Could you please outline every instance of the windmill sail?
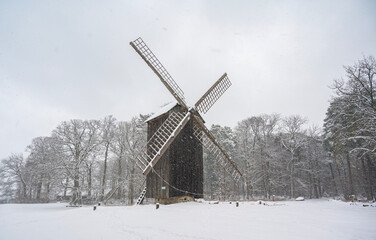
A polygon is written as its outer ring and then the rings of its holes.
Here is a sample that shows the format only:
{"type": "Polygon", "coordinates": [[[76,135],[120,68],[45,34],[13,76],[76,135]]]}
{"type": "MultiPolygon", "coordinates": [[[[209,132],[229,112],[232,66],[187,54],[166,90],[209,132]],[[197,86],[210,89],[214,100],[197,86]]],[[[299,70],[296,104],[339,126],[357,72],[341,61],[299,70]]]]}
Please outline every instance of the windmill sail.
{"type": "Polygon", "coordinates": [[[148,65],[155,73],[160,79],[162,82],[172,94],[175,98],[183,107],[187,107],[185,102],[184,93],[176,83],[174,80],[161,63],[153,53],[144,42],[141,38],[139,38],[134,41],[129,43],[143,59],[148,65]]]}
{"type": "Polygon", "coordinates": [[[231,85],[231,83],[225,72],[214,84],[199,100],[195,105],[196,109],[203,113],[206,113],[220,97],[231,85]]]}
{"type": "Polygon", "coordinates": [[[224,168],[227,173],[231,175],[235,182],[237,183],[242,176],[242,174],[235,163],[224,150],[216,141],[214,137],[199,118],[193,115],[195,120],[194,123],[194,134],[195,136],[209,152],[213,154],[217,162],[224,168]]]}
{"type": "Polygon", "coordinates": [[[147,175],[154,166],[163,155],[175,138],[180,132],[184,127],[190,119],[192,113],[188,112],[185,115],[181,113],[177,112],[172,112],[169,116],[164,122],[152,136],[149,140],[144,148],[140,152],[136,157],[137,161],[136,162],[138,166],[143,172],[144,175],[147,175]]]}
{"type": "Polygon", "coordinates": [[[206,113],[231,85],[231,83],[225,72],[204,95],[199,100],[194,107],[188,107],[185,101],[184,93],[154,54],[148,47],[141,38],[139,38],[129,43],[160,79],[177,101],[180,106],[171,111],[167,119],[162,123],[159,118],[152,118],[148,120],[148,141],[136,157],[136,164],[147,177],[148,193],[144,190],[140,196],[138,203],[141,203],[145,196],[157,198],[167,198],[191,194],[198,196],[203,196],[203,151],[201,144],[214,156],[216,160],[234,180],[237,184],[242,175],[235,163],[218,143],[210,132],[205,126],[203,121],[199,113],[206,113]],[[167,154],[160,163],[162,172],[169,172],[165,176],[161,176],[153,169],[158,162],[170,147],[173,142],[179,134],[188,141],[177,141],[171,150],[172,154],[167,154]],[[189,131],[181,131],[185,126],[190,127],[189,131]],[[193,124],[187,124],[192,119],[193,124]],[[191,136],[192,130],[195,137],[191,136]],[[166,184],[170,186],[166,190],[166,184]]]}

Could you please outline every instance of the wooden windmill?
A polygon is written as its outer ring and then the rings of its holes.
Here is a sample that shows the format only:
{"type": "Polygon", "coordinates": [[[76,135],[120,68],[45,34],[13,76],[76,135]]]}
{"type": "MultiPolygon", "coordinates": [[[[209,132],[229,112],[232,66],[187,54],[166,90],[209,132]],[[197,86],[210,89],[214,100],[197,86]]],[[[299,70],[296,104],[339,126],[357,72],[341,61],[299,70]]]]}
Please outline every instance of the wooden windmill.
{"type": "Polygon", "coordinates": [[[166,106],[164,110],[159,114],[155,115],[147,121],[148,125],[147,144],[137,156],[137,164],[146,177],[146,186],[137,203],[141,203],[145,196],[149,198],[159,199],[169,199],[184,196],[203,197],[203,150],[202,146],[206,148],[233,178],[235,182],[238,182],[242,175],[234,162],[219,144],[211,133],[206,127],[200,113],[206,113],[220,97],[231,85],[231,83],[225,72],[214,84],[198,101],[193,107],[187,106],[183,92],[157,58],[140,37],[130,44],[159,78],[175,98],[178,103],[166,106]]]}

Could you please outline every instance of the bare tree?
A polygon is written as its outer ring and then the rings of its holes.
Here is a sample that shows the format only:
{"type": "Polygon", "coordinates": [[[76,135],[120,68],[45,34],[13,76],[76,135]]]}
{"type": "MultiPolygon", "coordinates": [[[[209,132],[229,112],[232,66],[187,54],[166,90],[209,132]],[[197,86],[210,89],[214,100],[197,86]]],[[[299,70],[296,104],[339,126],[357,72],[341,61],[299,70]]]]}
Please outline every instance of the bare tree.
{"type": "Polygon", "coordinates": [[[250,199],[253,195],[253,191],[256,179],[255,180],[255,175],[253,170],[255,163],[251,159],[252,149],[253,135],[251,131],[250,123],[249,118],[244,120],[240,121],[235,129],[237,151],[236,155],[240,162],[240,165],[243,170],[243,174],[245,182],[244,195],[244,199],[250,199]]]}
{"type": "Polygon", "coordinates": [[[307,131],[303,129],[303,125],[307,122],[307,120],[297,115],[294,115],[286,117],[282,120],[283,124],[283,128],[284,132],[281,137],[281,141],[282,145],[290,154],[289,168],[290,182],[290,195],[293,199],[295,195],[294,189],[295,191],[295,166],[296,164],[298,151],[303,147],[306,141],[305,135],[307,131]]]}
{"type": "Polygon", "coordinates": [[[100,123],[101,138],[100,139],[102,145],[104,149],[104,162],[102,179],[101,184],[101,191],[100,195],[101,197],[101,201],[103,201],[106,183],[107,171],[107,167],[108,157],[110,145],[113,140],[114,136],[114,132],[116,119],[112,116],[106,116],[100,123]]]}
{"type": "Polygon", "coordinates": [[[370,152],[374,155],[376,152],[376,59],[373,56],[365,57],[352,66],[344,66],[347,77],[346,81],[342,79],[334,81],[333,87],[336,91],[337,96],[346,102],[347,108],[351,107],[353,110],[350,117],[355,120],[346,125],[346,129],[347,133],[346,140],[357,140],[361,144],[354,145],[353,151],[357,151],[370,152]]]}
{"type": "Polygon", "coordinates": [[[27,176],[25,165],[25,161],[22,154],[13,154],[7,158],[2,160],[2,167],[1,171],[3,179],[4,178],[10,178],[9,182],[19,184],[21,187],[18,194],[22,199],[26,199],[27,197],[27,187],[28,181],[26,178],[26,174],[27,176]]]}
{"type": "Polygon", "coordinates": [[[352,66],[345,66],[346,75],[346,79],[335,80],[332,86],[336,93],[328,109],[324,125],[326,149],[333,155],[333,161],[337,170],[332,173],[333,179],[339,178],[338,182],[346,198],[357,193],[362,189],[355,185],[367,186],[365,190],[368,199],[372,199],[376,190],[374,182],[376,171],[376,114],[376,62],[374,57],[364,57],[352,66]],[[359,173],[356,173],[357,169],[361,169],[362,178],[358,178],[359,173]],[[340,179],[347,180],[348,184],[344,184],[340,179]]]}
{"type": "Polygon", "coordinates": [[[42,190],[42,186],[45,189],[44,198],[49,199],[50,192],[56,183],[60,180],[59,167],[58,163],[59,159],[58,153],[55,152],[54,143],[52,137],[38,137],[33,139],[31,144],[26,148],[30,153],[27,159],[27,167],[30,168],[35,176],[36,184],[36,195],[35,197],[37,200],[41,198],[42,190]]]}
{"type": "Polygon", "coordinates": [[[124,134],[125,152],[127,156],[126,159],[126,178],[128,182],[128,198],[129,204],[133,204],[133,201],[135,197],[135,183],[139,183],[145,178],[140,174],[135,173],[137,169],[136,166],[136,157],[140,150],[146,143],[146,125],[144,121],[147,117],[140,115],[140,117],[135,117],[129,122],[125,122],[123,126],[124,134]]]}
{"type": "MultiPolygon", "coordinates": [[[[112,142],[111,143],[110,148],[111,146],[111,151],[115,154],[116,158],[116,162],[115,167],[116,168],[115,185],[118,186],[122,185],[123,182],[124,184],[125,179],[124,175],[125,163],[127,157],[126,152],[127,154],[126,148],[127,150],[127,138],[126,140],[127,134],[127,126],[126,122],[118,122],[116,125],[114,137],[112,142]]],[[[117,198],[119,199],[123,196],[124,192],[124,191],[123,187],[118,187],[117,192],[117,198]]]]}
{"type": "Polygon", "coordinates": [[[66,157],[61,161],[61,165],[63,166],[68,177],[73,180],[72,193],[72,197],[71,204],[76,205],[80,203],[81,199],[80,177],[82,169],[82,165],[89,155],[99,144],[98,137],[98,121],[93,121],[72,120],[70,121],[61,123],[53,132],[52,136],[59,146],[59,151],[66,157]]]}

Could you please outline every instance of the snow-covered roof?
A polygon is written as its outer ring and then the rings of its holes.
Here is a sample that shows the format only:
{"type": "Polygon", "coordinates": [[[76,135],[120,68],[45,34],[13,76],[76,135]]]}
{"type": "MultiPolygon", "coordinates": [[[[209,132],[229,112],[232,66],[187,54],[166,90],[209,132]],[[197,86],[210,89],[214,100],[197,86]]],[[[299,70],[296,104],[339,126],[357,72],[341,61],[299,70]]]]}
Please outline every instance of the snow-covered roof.
{"type": "Polygon", "coordinates": [[[174,101],[170,103],[169,103],[162,107],[148,118],[145,122],[151,121],[152,120],[166,113],[176,106],[177,105],[179,104],[175,101],[174,101]]]}

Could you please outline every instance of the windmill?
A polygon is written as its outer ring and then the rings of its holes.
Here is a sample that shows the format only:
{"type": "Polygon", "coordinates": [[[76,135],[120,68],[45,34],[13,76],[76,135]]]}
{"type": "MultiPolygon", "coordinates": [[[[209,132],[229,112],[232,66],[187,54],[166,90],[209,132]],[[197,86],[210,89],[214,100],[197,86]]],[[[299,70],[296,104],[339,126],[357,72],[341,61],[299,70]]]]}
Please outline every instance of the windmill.
{"type": "Polygon", "coordinates": [[[162,112],[153,116],[147,120],[148,126],[147,143],[137,156],[137,165],[146,177],[146,186],[136,203],[140,204],[145,197],[159,200],[177,198],[184,196],[199,197],[203,197],[203,152],[202,147],[204,147],[213,155],[216,160],[237,183],[242,176],[236,164],[219,144],[209,130],[205,125],[200,113],[206,113],[221,96],[231,85],[231,82],[225,72],[214,84],[197,102],[193,107],[187,106],[183,92],[171,76],[153,53],[144,42],[141,37],[129,43],[154,72],[178,102],[166,106],[162,112]]]}

